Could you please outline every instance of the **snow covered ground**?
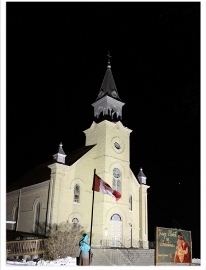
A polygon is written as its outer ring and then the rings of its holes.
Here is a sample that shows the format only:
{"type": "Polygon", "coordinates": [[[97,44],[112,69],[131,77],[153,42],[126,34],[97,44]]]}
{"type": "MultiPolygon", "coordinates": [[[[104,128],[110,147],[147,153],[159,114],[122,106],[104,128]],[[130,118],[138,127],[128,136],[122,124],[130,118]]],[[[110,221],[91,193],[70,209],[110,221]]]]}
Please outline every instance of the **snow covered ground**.
{"type": "MultiPolygon", "coordinates": [[[[76,266],[76,258],[66,257],[68,258],[55,260],[53,261],[49,261],[41,260],[34,262],[36,261],[28,261],[24,260],[20,261],[11,261],[7,260],[7,266],[42,266],[76,266]]],[[[194,258],[193,260],[192,258],[192,263],[199,264],[200,264],[200,259],[198,259],[194,258]]]]}
{"type": "Polygon", "coordinates": [[[193,258],[192,261],[192,263],[197,264],[201,265],[199,264],[201,264],[201,260],[197,258],[193,258]]]}
{"type": "Polygon", "coordinates": [[[28,261],[24,260],[20,261],[11,261],[7,260],[6,265],[7,263],[7,266],[40,266],[76,266],[76,258],[66,257],[68,258],[55,260],[53,261],[49,261],[41,260],[41,259],[38,261],[28,261]]]}

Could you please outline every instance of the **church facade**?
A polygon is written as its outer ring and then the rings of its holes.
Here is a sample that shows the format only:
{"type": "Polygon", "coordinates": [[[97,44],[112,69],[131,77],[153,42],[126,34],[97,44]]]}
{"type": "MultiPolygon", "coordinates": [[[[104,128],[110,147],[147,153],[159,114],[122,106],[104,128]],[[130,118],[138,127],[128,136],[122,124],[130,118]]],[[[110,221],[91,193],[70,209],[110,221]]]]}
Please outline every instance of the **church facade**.
{"type": "Polygon", "coordinates": [[[15,185],[11,186],[7,193],[7,214],[13,217],[15,224],[7,224],[7,229],[33,233],[46,234],[47,230],[50,225],[57,225],[67,223],[80,224],[88,234],[90,234],[92,209],[93,209],[92,236],[92,246],[107,246],[118,247],[122,246],[129,247],[141,247],[145,249],[149,249],[148,238],[148,218],[147,191],[149,187],[146,183],[146,177],[141,168],[137,178],[133,173],[130,167],[130,136],[131,130],[122,124],[122,108],[124,104],[119,97],[111,69],[109,57],[106,72],[99,92],[96,100],[92,105],[94,108],[94,119],[90,127],[84,131],[86,137],[84,146],[71,153],[66,155],[61,143],[57,152],[53,157],[53,162],[43,164],[30,172],[20,181],[15,185]],[[103,194],[100,192],[94,192],[94,197],[92,188],[93,182],[94,172],[114,189],[121,193],[121,198],[117,201],[111,196],[103,194]]]}

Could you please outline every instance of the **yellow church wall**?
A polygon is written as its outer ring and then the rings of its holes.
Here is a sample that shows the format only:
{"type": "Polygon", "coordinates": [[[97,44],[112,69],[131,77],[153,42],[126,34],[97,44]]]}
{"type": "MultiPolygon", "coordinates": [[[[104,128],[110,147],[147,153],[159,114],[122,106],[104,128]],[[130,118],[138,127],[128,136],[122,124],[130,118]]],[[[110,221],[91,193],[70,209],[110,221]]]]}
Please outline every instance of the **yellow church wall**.
{"type": "MultiPolygon", "coordinates": [[[[47,198],[49,181],[43,183],[31,186],[27,188],[23,188],[17,192],[13,199],[7,201],[7,206],[12,209],[14,204],[19,204],[19,217],[17,221],[16,227],[17,231],[32,232],[33,232],[34,227],[35,207],[35,202],[38,200],[40,203],[40,223],[45,224],[46,211],[47,205],[47,198]],[[18,197],[20,198],[18,201],[18,197]]],[[[9,197],[10,194],[6,195],[9,197]]]]}
{"type": "Polygon", "coordinates": [[[56,173],[53,188],[56,189],[53,194],[55,194],[55,199],[53,199],[52,214],[52,222],[59,222],[57,223],[66,222],[70,222],[71,224],[73,218],[78,218],[80,223],[86,230],[90,229],[91,212],[92,202],[92,184],[93,180],[94,164],[93,159],[83,157],[72,166],[64,170],[64,178],[63,173],[59,171],[64,165],[58,164],[54,165],[60,169],[55,169],[56,173]],[[80,202],[78,203],[74,202],[74,188],[77,183],[80,187],[80,202]]]}
{"type": "MultiPolygon", "coordinates": [[[[13,218],[13,219],[15,218],[14,215],[14,208],[18,206],[18,202],[19,190],[15,190],[17,191],[12,191],[14,192],[7,193],[6,200],[7,201],[6,205],[7,215],[13,218]]],[[[13,225],[11,224],[6,224],[6,229],[11,230],[13,229],[13,225]]]]}
{"type": "Polygon", "coordinates": [[[107,147],[105,147],[106,153],[106,155],[115,157],[115,158],[129,162],[130,144],[129,139],[131,130],[128,129],[123,126],[120,122],[115,124],[110,122],[107,122],[106,129],[106,143],[107,147]],[[117,142],[121,145],[121,149],[119,149],[119,150],[114,147],[114,143],[117,142]]]}
{"type": "Polygon", "coordinates": [[[143,244],[144,248],[148,248],[148,221],[147,204],[147,190],[149,187],[150,186],[142,185],[141,184],[140,191],[140,238],[143,242],[143,244]]]}
{"type": "Polygon", "coordinates": [[[14,205],[18,205],[19,190],[16,191],[8,193],[7,194],[6,198],[7,202],[7,214],[12,215],[13,213],[13,209],[14,205]]]}
{"type": "Polygon", "coordinates": [[[129,139],[131,131],[130,129],[124,127],[120,122],[116,123],[113,123],[108,121],[104,121],[98,124],[93,123],[90,128],[84,131],[86,135],[86,145],[98,144],[97,145],[98,158],[106,156],[104,155],[129,162],[129,139]],[[120,143],[122,144],[122,150],[115,152],[114,144],[115,140],[120,143]]]}
{"type": "MultiPolygon", "coordinates": [[[[82,201],[80,211],[79,209],[80,214],[84,217],[82,223],[81,223],[87,232],[90,232],[91,222],[92,203],[93,197],[93,193],[92,188],[94,173],[94,169],[96,169],[96,161],[93,157],[93,152],[96,153],[96,149],[92,149],[88,155],[83,156],[78,164],[77,163],[76,170],[76,174],[79,178],[83,180],[84,184],[82,191],[81,197],[82,201]]],[[[99,201],[100,199],[98,198],[100,194],[96,192],[95,191],[94,197],[93,214],[93,218],[94,218],[101,222],[102,218],[102,211],[103,207],[99,201]],[[96,211],[97,207],[98,205],[98,211],[96,211]]],[[[96,236],[96,231],[95,229],[96,225],[94,219],[93,228],[93,232],[96,236]]]]}

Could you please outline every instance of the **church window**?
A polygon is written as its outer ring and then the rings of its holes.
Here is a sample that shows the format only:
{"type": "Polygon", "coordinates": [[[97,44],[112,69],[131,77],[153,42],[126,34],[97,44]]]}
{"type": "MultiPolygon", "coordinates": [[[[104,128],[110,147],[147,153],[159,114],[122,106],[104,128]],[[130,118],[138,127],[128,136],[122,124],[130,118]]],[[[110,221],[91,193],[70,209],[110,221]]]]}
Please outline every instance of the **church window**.
{"type": "Polygon", "coordinates": [[[37,202],[35,208],[35,216],[34,223],[35,221],[34,227],[35,225],[34,231],[35,233],[39,233],[40,229],[40,202],[37,202]]]}
{"type": "Polygon", "coordinates": [[[129,198],[129,210],[132,211],[132,195],[130,195],[129,198]]]}
{"type": "Polygon", "coordinates": [[[79,203],[80,203],[80,186],[79,185],[75,185],[74,190],[74,202],[79,203]]]}
{"type": "Polygon", "coordinates": [[[118,178],[117,183],[117,190],[119,191],[121,188],[121,182],[118,178]]]}
{"type": "Polygon", "coordinates": [[[116,221],[121,221],[121,218],[119,214],[114,214],[113,216],[112,214],[111,220],[116,221]]]}
{"type": "Polygon", "coordinates": [[[121,173],[119,169],[118,168],[114,168],[113,171],[113,183],[112,181],[113,185],[113,189],[119,191],[121,194],[121,173]]]}
{"type": "Polygon", "coordinates": [[[13,224],[12,229],[12,230],[16,230],[17,223],[18,213],[18,207],[16,203],[13,208],[13,219],[16,223],[13,224]]]}
{"type": "Polygon", "coordinates": [[[74,227],[78,227],[77,226],[79,222],[80,221],[76,218],[73,218],[72,222],[74,227]]]}

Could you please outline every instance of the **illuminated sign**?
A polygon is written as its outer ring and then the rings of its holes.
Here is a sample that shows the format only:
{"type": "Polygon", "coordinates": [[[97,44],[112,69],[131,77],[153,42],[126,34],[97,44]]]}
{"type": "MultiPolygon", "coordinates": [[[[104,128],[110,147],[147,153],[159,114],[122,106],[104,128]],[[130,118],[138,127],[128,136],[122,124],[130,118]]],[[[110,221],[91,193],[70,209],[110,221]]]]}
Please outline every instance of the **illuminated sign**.
{"type": "Polygon", "coordinates": [[[192,246],[191,233],[192,232],[183,230],[170,228],[156,227],[156,252],[155,257],[156,265],[179,264],[185,264],[187,265],[192,263],[192,246]]]}

